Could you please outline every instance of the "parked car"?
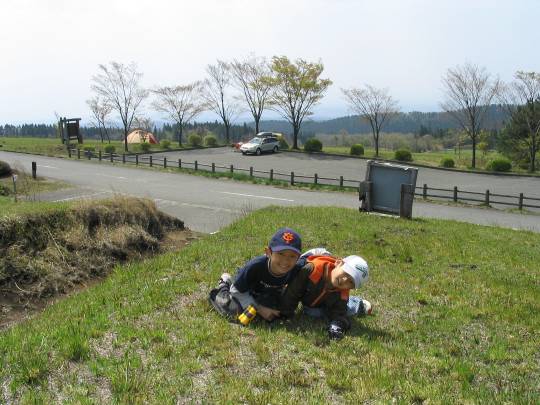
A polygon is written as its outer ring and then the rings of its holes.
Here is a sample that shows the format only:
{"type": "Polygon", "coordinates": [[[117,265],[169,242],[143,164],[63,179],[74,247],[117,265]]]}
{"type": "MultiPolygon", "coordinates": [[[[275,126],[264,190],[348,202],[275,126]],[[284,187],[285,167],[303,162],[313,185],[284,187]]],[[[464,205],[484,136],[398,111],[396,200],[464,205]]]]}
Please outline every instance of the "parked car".
{"type": "Polygon", "coordinates": [[[248,153],[253,153],[259,155],[264,152],[269,152],[276,153],[279,149],[279,142],[277,138],[273,137],[255,137],[248,142],[241,145],[240,150],[244,155],[248,153]]]}

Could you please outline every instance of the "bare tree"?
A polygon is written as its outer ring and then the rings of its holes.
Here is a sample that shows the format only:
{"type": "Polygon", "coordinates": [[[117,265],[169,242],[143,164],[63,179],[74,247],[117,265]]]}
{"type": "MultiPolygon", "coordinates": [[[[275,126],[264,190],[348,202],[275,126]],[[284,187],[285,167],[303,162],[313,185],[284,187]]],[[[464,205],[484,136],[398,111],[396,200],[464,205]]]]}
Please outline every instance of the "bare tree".
{"type": "Polygon", "coordinates": [[[111,143],[107,128],[107,118],[112,111],[112,106],[98,96],[96,96],[86,101],[91,111],[93,124],[98,128],[100,134],[101,142],[104,143],[104,135],[107,137],[108,143],[111,143]]]}
{"type": "Polygon", "coordinates": [[[366,84],[364,88],[341,89],[352,111],[359,115],[359,117],[369,123],[371,127],[375,148],[375,156],[379,157],[379,144],[381,128],[399,111],[397,103],[388,93],[388,89],[379,89],[366,84]]]}
{"type": "Polygon", "coordinates": [[[514,122],[523,121],[528,132],[524,136],[520,136],[516,141],[526,148],[529,159],[529,171],[534,172],[536,169],[536,154],[540,148],[540,73],[518,71],[515,75],[515,80],[509,84],[504,86],[499,96],[501,102],[514,122]]]}
{"type": "Polygon", "coordinates": [[[479,134],[487,111],[494,98],[498,93],[500,89],[500,83],[498,78],[491,78],[491,75],[484,68],[480,68],[467,62],[465,65],[448,69],[446,75],[442,78],[446,99],[441,103],[441,107],[454,118],[472,141],[472,167],[476,168],[476,148],[479,134]]]}
{"type": "Polygon", "coordinates": [[[208,109],[216,113],[222,119],[225,129],[226,142],[230,143],[230,130],[231,124],[238,114],[240,110],[239,106],[231,95],[231,82],[232,78],[230,65],[223,61],[218,60],[216,65],[208,65],[206,70],[209,77],[204,82],[204,89],[202,95],[208,109]]]}
{"type": "Polygon", "coordinates": [[[234,60],[230,65],[234,84],[241,91],[255,122],[255,133],[259,133],[259,125],[262,114],[266,106],[271,88],[271,84],[268,78],[271,74],[270,66],[265,58],[258,58],[253,56],[243,61],[234,60]]]}
{"type": "Polygon", "coordinates": [[[324,69],[323,63],[311,63],[299,58],[296,62],[292,62],[285,56],[273,56],[271,67],[273,74],[268,80],[272,86],[270,98],[270,108],[279,113],[293,126],[293,149],[298,149],[298,144],[297,140],[303,120],[308,116],[312,115],[312,109],[322,98],[328,87],[332,84],[332,80],[319,78],[324,69]]]}
{"type": "Polygon", "coordinates": [[[176,123],[178,132],[178,145],[182,146],[182,137],[184,126],[207,108],[202,99],[202,82],[195,82],[184,86],[159,87],[151,91],[156,95],[156,99],[152,104],[155,109],[166,114],[169,119],[176,123]]]}
{"type": "Polygon", "coordinates": [[[148,95],[148,91],[140,86],[140,80],[143,74],[138,72],[135,64],[124,65],[113,61],[108,66],[99,64],[99,73],[92,78],[93,82],[92,89],[118,112],[124,128],[124,135],[125,151],[128,151],[127,136],[131,128],[134,119],[143,101],[148,95]]]}

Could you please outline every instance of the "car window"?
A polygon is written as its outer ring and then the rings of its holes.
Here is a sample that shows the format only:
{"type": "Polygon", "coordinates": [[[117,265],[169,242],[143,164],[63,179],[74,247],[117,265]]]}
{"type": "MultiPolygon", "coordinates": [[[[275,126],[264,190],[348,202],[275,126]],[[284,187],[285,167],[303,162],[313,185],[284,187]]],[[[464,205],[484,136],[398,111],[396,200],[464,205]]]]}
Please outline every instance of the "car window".
{"type": "Polygon", "coordinates": [[[250,143],[255,144],[261,144],[262,140],[261,138],[256,138],[258,137],[252,139],[248,142],[250,143]]]}

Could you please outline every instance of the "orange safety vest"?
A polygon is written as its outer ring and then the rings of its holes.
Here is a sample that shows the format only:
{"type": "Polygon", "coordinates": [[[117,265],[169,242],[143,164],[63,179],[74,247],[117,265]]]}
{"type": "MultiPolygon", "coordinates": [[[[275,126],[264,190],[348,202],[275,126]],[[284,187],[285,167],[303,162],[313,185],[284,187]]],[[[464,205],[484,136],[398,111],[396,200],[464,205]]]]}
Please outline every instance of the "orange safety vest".
{"type": "Polygon", "coordinates": [[[309,276],[310,281],[317,285],[320,282],[322,277],[324,284],[321,294],[308,306],[312,307],[318,304],[328,293],[335,292],[340,292],[340,296],[342,300],[348,301],[350,289],[327,288],[327,282],[330,278],[331,273],[335,267],[335,264],[338,259],[331,256],[309,256],[306,261],[313,264],[313,269],[309,276]]]}

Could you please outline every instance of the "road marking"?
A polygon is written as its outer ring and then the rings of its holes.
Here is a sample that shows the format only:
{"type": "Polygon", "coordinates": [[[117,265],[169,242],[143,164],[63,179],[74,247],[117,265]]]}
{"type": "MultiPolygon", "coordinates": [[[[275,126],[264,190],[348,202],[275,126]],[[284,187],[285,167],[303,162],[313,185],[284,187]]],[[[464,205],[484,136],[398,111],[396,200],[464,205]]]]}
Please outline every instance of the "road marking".
{"type": "Polygon", "coordinates": [[[39,167],[54,169],[58,169],[60,168],[52,166],[44,165],[39,165],[39,167]]]}
{"type": "Polygon", "coordinates": [[[94,175],[110,178],[125,180],[129,180],[126,177],[118,176],[109,175],[105,174],[97,173],[94,175]]]}
{"type": "Polygon", "coordinates": [[[221,211],[233,213],[239,213],[240,211],[225,208],[209,206],[205,205],[198,204],[194,204],[169,200],[157,198],[153,200],[158,204],[162,206],[183,206],[206,209],[214,211],[221,211]]]}
{"type": "Polygon", "coordinates": [[[289,199],[272,197],[268,196],[263,196],[247,194],[238,193],[230,192],[219,192],[219,193],[231,195],[243,196],[247,197],[264,199],[277,200],[282,201],[293,202],[296,200],[289,199]]]}
{"type": "Polygon", "coordinates": [[[74,200],[87,198],[94,197],[99,195],[108,194],[111,192],[107,191],[102,191],[104,192],[99,192],[91,194],[87,194],[79,195],[71,197],[55,200],[52,201],[54,202],[61,202],[74,200]]]}

